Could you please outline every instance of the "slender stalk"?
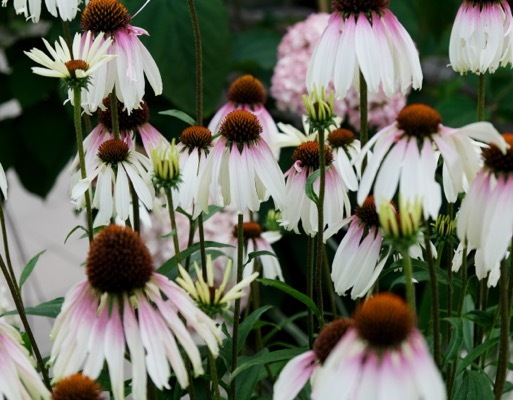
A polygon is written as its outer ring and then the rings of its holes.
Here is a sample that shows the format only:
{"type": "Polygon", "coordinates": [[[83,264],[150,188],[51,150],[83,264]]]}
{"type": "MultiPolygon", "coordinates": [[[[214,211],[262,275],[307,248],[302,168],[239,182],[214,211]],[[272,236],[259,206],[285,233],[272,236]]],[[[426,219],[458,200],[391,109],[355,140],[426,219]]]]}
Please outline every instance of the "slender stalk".
{"type": "MultiPolygon", "coordinates": [[[[307,296],[313,300],[313,296],[314,264],[314,238],[308,236],[307,259],[307,296]]],[[[313,348],[314,340],[314,325],[313,312],[310,307],[307,307],[307,325],[309,341],[309,346],[311,350],[313,348]]]]}
{"type": "Polygon", "coordinates": [[[112,131],[114,138],[119,140],[120,138],[119,118],[118,113],[118,104],[115,89],[115,87],[109,96],[110,104],[111,115],[112,131]]]}
{"type": "Polygon", "coordinates": [[[319,12],[328,13],[330,8],[328,0],[317,0],[317,7],[319,12]]]}
{"type": "MultiPolygon", "coordinates": [[[[187,247],[189,248],[193,244],[195,231],[196,227],[196,221],[191,218],[189,218],[189,232],[188,243],[187,247]]],[[[188,273],[189,272],[190,266],[190,256],[188,256],[185,261],[185,269],[188,273]]],[[[206,276],[205,278],[206,272],[206,270],[203,274],[205,281],[207,281],[206,276]]],[[[204,240],[203,243],[202,247],[204,248],[204,240]]]]}
{"type": "MultiPolygon", "coordinates": [[[[235,303],[232,340],[232,349],[231,372],[233,373],[237,367],[238,343],[238,338],[239,322],[241,301],[238,298],[235,303]]],[[[243,264],[244,239],[243,236],[243,215],[238,213],[237,234],[237,278],[236,282],[238,283],[242,280],[243,264]]],[[[234,400],[236,399],[236,379],[232,379],[230,386],[229,399],[234,400]]]]}
{"type": "Polygon", "coordinates": [[[509,351],[509,340],[510,318],[510,314],[508,286],[509,282],[508,269],[505,260],[502,260],[500,267],[500,315],[501,319],[499,347],[499,356],[494,388],[495,400],[500,400],[502,396],[508,369],[509,351]]]}
{"type": "Polygon", "coordinates": [[[130,190],[132,199],[133,219],[133,225],[132,227],[135,232],[139,234],[140,232],[140,225],[139,204],[139,199],[137,194],[132,184],[130,182],[130,190]]]}
{"type": "Polygon", "coordinates": [[[214,399],[217,400],[221,400],[221,397],[219,387],[219,383],[215,359],[211,352],[209,350],[208,355],[208,361],[210,369],[210,375],[212,386],[212,390],[214,395],[214,399]]]}
{"type": "Polygon", "coordinates": [[[203,108],[203,78],[202,63],[203,65],[202,56],[202,47],[200,29],[199,22],[196,11],[194,0],[188,0],[188,6],[192,24],[194,36],[195,53],[196,69],[196,124],[201,126],[203,123],[203,118],[202,114],[203,108]]]}
{"type": "Polygon", "coordinates": [[[316,285],[315,292],[316,292],[317,304],[321,315],[321,319],[319,329],[323,326],[323,320],[322,322],[324,312],[322,286],[322,271],[325,248],[323,238],[323,234],[325,225],[324,218],[324,205],[325,191],[326,169],[325,138],[325,134],[324,129],[319,129],[318,135],[319,149],[319,169],[320,173],[319,180],[319,191],[317,208],[318,214],[318,228],[316,238],[316,259],[314,280],[316,285]]]}
{"type": "Polygon", "coordinates": [[[463,313],[464,301],[468,287],[468,282],[467,259],[467,246],[465,245],[463,250],[462,257],[462,264],[461,268],[462,272],[462,287],[461,294],[458,305],[458,316],[460,319],[463,313]]]}
{"type": "Polygon", "coordinates": [[[440,335],[441,331],[440,329],[439,300],[438,281],[437,283],[436,267],[434,263],[430,240],[429,227],[429,223],[426,223],[427,227],[424,233],[425,246],[426,252],[426,258],[428,265],[431,286],[432,312],[433,336],[434,340],[433,344],[434,348],[434,360],[439,369],[441,366],[441,348],[440,335]]]}
{"type": "Polygon", "coordinates": [[[3,209],[4,205],[4,200],[2,195],[0,195],[0,222],[2,233],[3,243],[5,255],[6,263],[12,282],[14,283],[17,290],[18,291],[17,281],[16,276],[13,269],[11,260],[7,232],[7,226],[3,209]]]}
{"type": "MultiPolygon", "coordinates": [[[[81,88],[73,88],[74,100],[74,121],[76,137],[77,148],[79,159],[80,170],[82,179],[86,179],[87,175],[85,161],[85,155],[83,145],[83,140],[81,116],[81,88]]],[[[85,193],[86,217],[87,219],[89,243],[93,241],[93,223],[90,190],[89,188],[85,193]]]]}
{"type": "Polygon", "coordinates": [[[72,49],[72,37],[68,21],[62,21],[62,26],[64,38],[67,45],[70,50],[72,49]]]}
{"type": "Polygon", "coordinates": [[[46,371],[45,365],[36,341],[26,315],[22,299],[20,295],[17,287],[13,280],[9,278],[9,273],[6,265],[2,257],[0,257],[0,268],[4,276],[14,301],[17,310],[25,330],[29,338],[32,349],[36,359],[37,364],[43,377],[43,380],[48,389],[51,389],[51,385],[47,369],[46,371]]]}
{"type": "Polygon", "coordinates": [[[198,225],[200,244],[200,251],[202,266],[202,272],[203,278],[207,281],[206,259],[206,250],[205,246],[204,229],[203,214],[200,214],[197,219],[198,225]]]}
{"type": "Polygon", "coordinates": [[[416,312],[415,299],[413,282],[412,271],[412,267],[411,258],[407,251],[404,251],[402,255],[403,257],[403,270],[405,275],[406,297],[407,303],[412,311],[415,313],[416,312]]]}
{"type": "Polygon", "coordinates": [[[166,188],[165,191],[170,219],[172,232],[173,243],[174,245],[175,255],[177,263],[181,264],[182,261],[181,256],[178,238],[177,226],[176,222],[174,206],[172,192],[170,188],[166,188]]]}
{"type": "Polygon", "coordinates": [[[479,77],[478,90],[477,111],[477,121],[483,121],[484,119],[485,103],[485,75],[480,73],[479,77]]]}
{"type": "Polygon", "coordinates": [[[360,101],[360,140],[362,147],[366,144],[369,138],[368,135],[368,100],[367,85],[364,77],[361,71],[359,73],[359,79],[360,101]]]}

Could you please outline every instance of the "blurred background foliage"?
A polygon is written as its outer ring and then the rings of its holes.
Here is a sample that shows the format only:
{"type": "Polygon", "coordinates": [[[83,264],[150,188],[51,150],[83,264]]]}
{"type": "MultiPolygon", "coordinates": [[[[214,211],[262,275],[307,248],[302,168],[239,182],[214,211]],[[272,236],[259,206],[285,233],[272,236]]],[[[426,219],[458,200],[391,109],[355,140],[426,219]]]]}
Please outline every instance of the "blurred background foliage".
{"type": "MultiPolygon", "coordinates": [[[[35,25],[16,15],[10,5],[0,9],[0,159],[5,168],[14,168],[25,186],[30,191],[44,197],[52,187],[56,177],[74,154],[74,135],[69,104],[62,106],[66,94],[56,80],[44,79],[31,73],[32,61],[22,53],[34,47],[42,48],[41,35],[53,42],[63,31],[62,23],[43,13],[41,23],[35,25]]],[[[276,50],[281,38],[291,24],[300,21],[319,9],[319,4],[312,0],[196,0],[202,33],[204,80],[204,114],[207,120],[224,100],[224,90],[236,75],[249,72],[261,79],[268,88],[277,59],[276,50]]],[[[476,79],[472,76],[459,77],[448,66],[448,45],[451,28],[460,0],[434,0],[429,2],[417,0],[391,0],[390,7],[417,43],[421,58],[425,77],[423,89],[410,95],[408,102],[425,102],[437,108],[442,113],[444,125],[458,126],[475,120],[476,79]]],[[[195,104],[195,61],[193,35],[186,1],[151,0],[144,10],[133,19],[132,23],[147,30],[151,36],[142,38],[160,67],[164,83],[164,95],[157,98],[150,93],[147,99],[151,109],[152,123],[168,137],[177,137],[184,127],[182,122],[170,117],[159,115],[159,111],[176,108],[193,115],[195,104]]],[[[507,130],[512,120],[513,104],[511,70],[501,68],[487,83],[487,117],[502,131],[507,130]]],[[[126,5],[133,15],[144,3],[140,0],[125,0],[126,5]]],[[[277,112],[270,97],[266,106],[282,120],[287,120],[287,115],[277,112]]],[[[79,31],[78,21],[72,21],[70,28],[72,32],[79,31]]],[[[93,115],[91,125],[97,123],[93,115]]]]}

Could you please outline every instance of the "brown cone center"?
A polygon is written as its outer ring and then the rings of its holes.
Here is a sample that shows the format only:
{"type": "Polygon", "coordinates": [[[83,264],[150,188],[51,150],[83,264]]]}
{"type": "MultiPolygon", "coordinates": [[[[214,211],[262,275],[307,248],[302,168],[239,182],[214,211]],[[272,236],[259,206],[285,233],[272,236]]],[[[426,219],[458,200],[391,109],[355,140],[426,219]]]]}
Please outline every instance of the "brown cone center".
{"type": "Polygon", "coordinates": [[[85,31],[91,31],[95,33],[104,32],[107,34],[113,34],[118,30],[127,26],[131,19],[127,9],[117,0],[91,0],[85,8],[82,14],[80,26],[85,31]]]}
{"type": "Polygon", "coordinates": [[[207,128],[200,126],[191,126],[183,130],[179,137],[179,141],[184,144],[187,148],[191,149],[198,148],[204,150],[208,149],[211,145],[213,139],[211,131],[207,128]]]}
{"type": "Polygon", "coordinates": [[[397,124],[398,128],[404,131],[407,135],[419,138],[428,137],[438,132],[441,121],[441,115],[436,110],[429,106],[422,104],[414,104],[407,106],[401,110],[397,117],[397,124]]]}
{"type": "Polygon", "coordinates": [[[376,12],[378,13],[387,8],[389,4],[389,0],[332,0],[332,9],[343,14],[356,14],[363,13],[367,14],[372,12],[376,12]]]}
{"type": "Polygon", "coordinates": [[[313,349],[318,360],[323,364],[333,349],[343,336],[344,336],[348,329],[353,324],[353,320],[348,318],[340,318],[324,326],[321,331],[314,344],[313,349]]]}
{"type": "Polygon", "coordinates": [[[506,133],[501,134],[510,147],[509,147],[504,155],[499,148],[495,145],[491,144],[489,148],[483,149],[482,153],[485,165],[491,169],[495,172],[509,173],[513,172],[513,133],[506,133]]]}
{"type": "Polygon", "coordinates": [[[243,110],[236,110],[229,113],[224,119],[219,128],[219,133],[225,137],[230,141],[242,143],[243,142],[250,142],[258,139],[262,132],[262,127],[257,117],[251,112],[243,110]]]}
{"type": "Polygon", "coordinates": [[[79,374],[74,374],[63,379],[56,384],[53,388],[51,400],[100,400],[102,389],[100,385],[85,375],[79,374]]]}
{"type": "Polygon", "coordinates": [[[237,78],[231,85],[228,90],[227,97],[229,101],[238,104],[248,104],[246,105],[264,104],[266,100],[266,92],[264,87],[260,80],[251,75],[244,75],[244,76],[237,78]]]}
{"type": "MultiPolygon", "coordinates": [[[[292,160],[296,162],[296,161],[300,161],[302,166],[308,167],[314,170],[318,169],[320,164],[319,159],[319,145],[317,141],[308,141],[298,146],[294,151],[292,155],[292,160]]],[[[325,156],[326,166],[330,166],[333,161],[333,156],[331,151],[328,146],[325,146],[325,156]]]]}

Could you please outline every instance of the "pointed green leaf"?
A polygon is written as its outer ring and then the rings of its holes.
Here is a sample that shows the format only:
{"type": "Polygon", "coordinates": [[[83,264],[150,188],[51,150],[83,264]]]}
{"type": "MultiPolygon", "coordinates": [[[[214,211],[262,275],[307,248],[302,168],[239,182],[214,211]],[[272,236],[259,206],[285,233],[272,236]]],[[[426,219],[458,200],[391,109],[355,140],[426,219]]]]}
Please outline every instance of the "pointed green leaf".
{"type": "Polygon", "coordinates": [[[33,271],[39,259],[39,257],[47,250],[43,250],[37,254],[27,263],[22,272],[20,276],[19,286],[21,291],[22,287],[33,271]]]}
{"type": "Polygon", "coordinates": [[[307,197],[312,200],[317,205],[319,200],[317,194],[315,193],[313,185],[317,178],[319,178],[320,174],[320,170],[317,170],[308,176],[306,183],[306,189],[305,187],[307,197]]]}
{"type": "Polygon", "coordinates": [[[172,109],[168,110],[159,112],[159,114],[171,116],[177,118],[186,123],[190,125],[195,125],[196,121],[190,116],[184,112],[176,109],[172,109]]]}

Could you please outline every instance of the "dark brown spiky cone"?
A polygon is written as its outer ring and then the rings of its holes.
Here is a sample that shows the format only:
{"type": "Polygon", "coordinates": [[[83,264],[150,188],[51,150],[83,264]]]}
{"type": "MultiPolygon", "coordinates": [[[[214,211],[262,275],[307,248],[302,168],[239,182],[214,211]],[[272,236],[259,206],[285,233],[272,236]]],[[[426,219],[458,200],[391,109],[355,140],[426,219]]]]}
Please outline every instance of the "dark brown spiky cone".
{"type": "Polygon", "coordinates": [[[211,147],[213,138],[211,132],[208,128],[200,126],[190,126],[184,129],[180,135],[179,140],[185,147],[192,151],[194,149],[208,150],[211,147]]]}
{"type": "Polygon", "coordinates": [[[353,325],[353,320],[349,318],[340,318],[324,326],[318,336],[314,344],[313,350],[315,353],[317,359],[323,364],[333,349],[351,326],[353,325]]]}
{"type": "MultiPolygon", "coordinates": [[[[117,103],[117,110],[119,127],[120,131],[132,131],[146,123],[149,122],[150,116],[149,108],[145,100],[141,103],[139,108],[133,108],[129,114],[123,103],[118,100],[117,103]]],[[[102,124],[110,131],[112,131],[112,116],[109,97],[102,101],[106,110],[98,109],[98,121],[102,124]]]]}
{"type": "Polygon", "coordinates": [[[131,17],[126,8],[117,0],[91,0],[82,13],[80,25],[84,31],[91,31],[95,33],[104,32],[108,35],[112,35],[117,31],[126,27],[130,23],[131,17]]]}
{"type": "Polygon", "coordinates": [[[95,381],[84,375],[78,373],[67,377],[58,382],[53,388],[52,395],[52,400],[101,400],[102,387],[95,381]]]}
{"type": "Polygon", "coordinates": [[[441,115],[433,108],[424,104],[412,104],[403,108],[397,116],[397,127],[405,132],[406,135],[419,138],[429,137],[438,132],[441,122],[441,115]]]}
{"type": "Polygon", "coordinates": [[[220,134],[225,137],[231,142],[243,143],[246,142],[252,142],[258,139],[262,132],[262,127],[257,117],[251,112],[243,110],[236,110],[231,112],[225,117],[220,126],[219,131],[220,134]]]}
{"type": "Polygon", "coordinates": [[[332,148],[346,147],[353,143],[355,139],[355,134],[350,130],[342,128],[334,130],[330,132],[327,138],[328,142],[332,148]]]}
{"type": "Polygon", "coordinates": [[[128,156],[129,152],[129,148],[127,144],[123,141],[119,139],[109,139],[104,142],[99,146],[98,151],[98,157],[103,161],[108,164],[116,164],[126,160],[128,156]]]}
{"type": "MultiPolygon", "coordinates": [[[[319,145],[317,141],[308,141],[298,146],[294,151],[291,157],[293,161],[300,161],[303,166],[311,168],[314,171],[318,169],[320,164],[319,161],[319,145]]],[[[329,147],[325,145],[325,156],[326,166],[330,166],[333,161],[333,155],[329,147]]]]}
{"type": "Polygon", "coordinates": [[[364,339],[372,348],[394,348],[399,346],[409,337],[415,326],[415,319],[413,314],[405,302],[399,297],[391,293],[380,293],[364,302],[357,310],[354,315],[354,325],[360,338],[364,339]]]}
{"type": "Polygon", "coordinates": [[[343,14],[353,14],[357,15],[361,13],[367,14],[373,12],[379,13],[388,7],[389,3],[389,0],[332,0],[332,9],[343,14]]]}
{"type": "Polygon", "coordinates": [[[233,82],[228,90],[227,97],[228,101],[238,104],[251,105],[264,104],[266,100],[266,92],[264,87],[260,80],[251,75],[245,75],[238,78],[233,82]]]}
{"type": "MultiPolygon", "coordinates": [[[[249,240],[250,239],[256,239],[260,238],[263,231],[262,227],[260,224],[253,222],[247,222],[243,223],[243,236],[245,241],[249,240]]],[[[238,224],[236,224],[233,229],[232,232],[233,237],[237,238],[238,232],[238,224]]]]}
{"type": "Polygon", "coordinates": [[[377,213],[374,196],[368,196],[362,205],[355,208],[355,214],[358,218],[361,221],[368,227],[380,227],[379,217],[377,213]]]}
{"type": "Polygon", "coordinates": [[[99,232],[91,244],[86,264],[86,272],[90,285],[101,292],[116,293],[129,293],[133,290],[143,288],[152,276],[153,272],[153,262],[149,250],[136,232],[129,228],[115,225],[110,225],[99,232]]]}
{"type": "Polygon", "coordinates": [[[482,152],[483,159],[486,166],[496,173],[513,173],[513,133],[505,133],[501,135],[509,146],[505,154],[495,145],[491,144],[489,148],[485,148],[482,152]]]}

